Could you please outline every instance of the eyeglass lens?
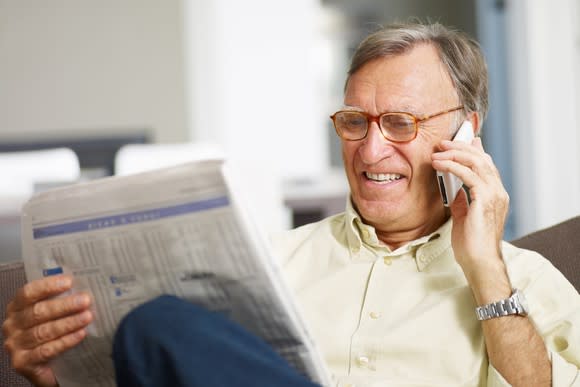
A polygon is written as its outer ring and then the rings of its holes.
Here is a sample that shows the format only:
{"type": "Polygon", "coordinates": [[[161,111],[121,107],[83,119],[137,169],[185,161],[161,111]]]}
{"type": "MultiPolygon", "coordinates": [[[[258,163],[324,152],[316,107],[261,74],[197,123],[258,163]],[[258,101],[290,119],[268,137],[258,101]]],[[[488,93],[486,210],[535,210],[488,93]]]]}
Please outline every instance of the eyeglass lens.
{"type": "MultiPolygon", "coordinates": [[[[415,121],[411,115],[398,113],[383,114],[380,118],[380,125],[383,135],[389,139],[397,141],[405,141],[414,138],[416,129],[415,121]]],[[[340,112],[335,115],[334,123],[340,136],[348,140],[356,140],[364,138],[368,129],[369,123],[367,116],[359,112],[340,112]]]]}

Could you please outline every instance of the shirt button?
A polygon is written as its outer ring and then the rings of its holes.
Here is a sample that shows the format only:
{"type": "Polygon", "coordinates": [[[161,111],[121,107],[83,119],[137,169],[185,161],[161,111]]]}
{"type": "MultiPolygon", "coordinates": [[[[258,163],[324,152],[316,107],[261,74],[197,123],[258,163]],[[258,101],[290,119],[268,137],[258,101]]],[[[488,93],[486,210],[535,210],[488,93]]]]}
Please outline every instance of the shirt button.
{"type": "Polygon", "coordinates": [[[368,239],[370,236],[370,234],[368,230],[364,229],[362,233],[363,233],[363,237],[366,239],[368,239]]]}
{"type": "Polygon", "coordinates": [[[391,258],[387,256],[385,257],[384,258],[384,264],[387,265],[391,265],[392,263],[392,258],[391,258]]]}
{"type": "Polygon", "coordinates": [[[356,385],[351,383],[346,383],[348,384],[345,384],[342,386],[347,387],[356,387],[356,385]]]}
{"type": "Polygon", "coordinates": [[[351,248],[351,251],[356,254],[357,253],[361,250],[360,249],[358,246],[355,246],[351,248]]]}
{"type": "Polygon", "coordinates": [[[356,360],[358,366],[363,367],[364,367],[368,366],[369,362],[369,358],[365,356],[359,356],[356,360]]]}
{"type": "Polygon", "coordinates": [[[374,312],[370,312],[369,315],[371,319],[378,319],[381,317],[381,313],[379,312],[372,311],[374,312]]]}

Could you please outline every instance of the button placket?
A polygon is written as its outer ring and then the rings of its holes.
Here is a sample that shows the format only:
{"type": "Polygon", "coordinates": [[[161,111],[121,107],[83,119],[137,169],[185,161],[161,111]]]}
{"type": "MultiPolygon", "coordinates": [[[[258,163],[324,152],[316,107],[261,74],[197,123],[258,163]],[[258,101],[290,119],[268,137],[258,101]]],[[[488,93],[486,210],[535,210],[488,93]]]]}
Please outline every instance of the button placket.
{"type": "Polygon", "coordinates": [[[380,315],[379,310],[373,308],[373,304],[376,304],[376,294],[379,289],[373,290],[382,281],[377,277],[384,269],[380,268],[383,266],[375,257],[368,280],[367,290],[362,301],[362,311],[360,324],[352,336],[351,340],[350,359],[350,366],[359,369],[375,370],[376,368],[370,355],[366,354],[367,349],[366,338],[368,337],[367,324],[372,324],[380,315]]]}

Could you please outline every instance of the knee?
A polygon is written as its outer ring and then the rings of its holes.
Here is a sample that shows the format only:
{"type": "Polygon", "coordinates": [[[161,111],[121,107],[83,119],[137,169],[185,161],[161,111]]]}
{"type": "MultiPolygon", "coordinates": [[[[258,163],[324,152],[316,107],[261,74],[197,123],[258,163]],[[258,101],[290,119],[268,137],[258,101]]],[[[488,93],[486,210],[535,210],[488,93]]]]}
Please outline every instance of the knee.
{"type": "Polygon", "coordinates": [[[170,295],[163,295],[140,305],[127,314],[121,321],[115,334],[114,342],[141,342],[141,343],[154,341],[159,337],[161,332],[166,335],[171,333],[177,334],[186,327],[190,326],[196,321],[203,320],[208,312],[204,308],[170,295]]]}
{"type": "Polygon", "coordinates": [[[132,386],[177,385],[172,383],[166,384],[157,384],[150,380],[163,380],[173,377],[165,365],[174,363],[175,357],[179,357],[179,349],[180,335],[197,315],[203,315],[202,308],[173,296],[160,296],[137,307],[127,314],[121,321],[114,337],[112,354],[117,378],[120,385],[132,386]]]}

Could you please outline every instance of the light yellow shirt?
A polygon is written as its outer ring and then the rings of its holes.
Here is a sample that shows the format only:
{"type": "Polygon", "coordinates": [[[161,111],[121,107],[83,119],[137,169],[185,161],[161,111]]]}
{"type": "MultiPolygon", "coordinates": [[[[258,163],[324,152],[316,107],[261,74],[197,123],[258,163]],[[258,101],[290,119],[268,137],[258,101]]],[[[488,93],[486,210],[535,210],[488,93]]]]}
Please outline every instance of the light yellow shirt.
{"type": "MultiPolygon", "coordinates": [[[[481,325],[476,316],[474,299],[461,269],[454,258],[450,240],[451,220],[432,234],[418,239],[393,251],[379,241],[373,227],[365,225],[349,203],[346,212],[274,237],[274,248],[283,259],[284,272],[298,299],[298,303],[314,338],[338,386],[505,386],[509,385],[488,362],[481,325]]],[[[502,249],[512,286],[523,291],[528,301],[531,320],[544,339],[550,352],[554,386],[580,386],[580,295],[552,264],[538,254],[504,243],[502,249]]]]}

